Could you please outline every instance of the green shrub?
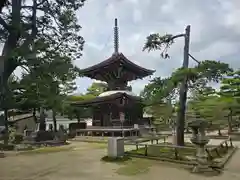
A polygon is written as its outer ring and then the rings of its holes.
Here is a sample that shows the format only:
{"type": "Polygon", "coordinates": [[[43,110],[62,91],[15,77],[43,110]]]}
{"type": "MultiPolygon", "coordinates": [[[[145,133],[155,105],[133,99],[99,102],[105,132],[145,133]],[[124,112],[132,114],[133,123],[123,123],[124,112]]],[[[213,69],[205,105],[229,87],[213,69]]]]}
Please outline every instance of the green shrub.
{"type": "Polygon", "coordinates": [[[73,130],[74,131],[70,131],[68,134],[68,138],[70,139],[75,138],[76,134],[77,133],[73,130]]]}
{"type": "Polygon", "coordinates": [[[23,140],[23,135],[21,134],[15,134],[14,138],[13,143],[18,144],[20,144],[23,140]]]}
{"type": "Polygon", "coordinates": [[[39,131],[38,130],[37,135],[35,140],[38,142],[42,141],[53,140],[54,138],[54,132],[44,131],[39,131]]]}
{"type": "Polygon", "coordinates": [[[131,160],[131,157],[125,155],[121,157],[114,157],[116,158],[106,156],[102,157],[101,160],[107,162],[112,162],[121,163],[126,161],[131,160]]]}
{"type": "Polygon", "coordinates": [[[0,144],[0,149],[4,151],[10,151],[14,150],[14,147],[16,147],[12,144],[4,145],[6,144],[0,144]]]}

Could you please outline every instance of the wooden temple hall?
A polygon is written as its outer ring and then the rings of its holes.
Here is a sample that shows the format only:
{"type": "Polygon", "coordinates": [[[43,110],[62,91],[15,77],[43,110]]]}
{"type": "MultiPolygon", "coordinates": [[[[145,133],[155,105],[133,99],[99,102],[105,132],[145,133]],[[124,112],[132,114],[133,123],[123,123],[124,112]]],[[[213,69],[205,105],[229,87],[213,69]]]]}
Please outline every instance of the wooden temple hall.
{"type": "Polygon", "coordinates": [[[138,131],[137,126],[146,124],[143,118],[143,110],[144,106],[140,97],[135,95],[128,87],[128,82],[134,80],[141,79],[147,76],[151,75],[156,71],[147,69],[135,64],[122,54],[118,52],[119,46],[119,41],[118,43],[119,35],[117,21],[115,18],[114,37],[114,52],[111,57],[97,64],[87,68],[81,70],[82,75],[89,78],[105,82],[108,84],[108,91],[104,92],[94,99],[78,102],[72,104],[73,106],[84,107],[91,107],[93,113],[92,122],[92,127],[88,127],[79,131],[83,132],[87,132],[92,134],[115,135],[119,136],[119,132],[124,136],[132,135],[132,133],[138,131]]]}

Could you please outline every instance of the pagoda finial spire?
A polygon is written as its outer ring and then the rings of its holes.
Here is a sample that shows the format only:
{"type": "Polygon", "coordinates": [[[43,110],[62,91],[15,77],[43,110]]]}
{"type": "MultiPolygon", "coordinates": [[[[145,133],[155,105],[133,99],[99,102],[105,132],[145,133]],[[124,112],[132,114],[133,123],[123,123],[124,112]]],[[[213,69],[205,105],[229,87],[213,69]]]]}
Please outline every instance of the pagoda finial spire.
{"type": "Polygon", "coordinates": [[[117,18],[115,18],[114,34],[114,54],[118,54],[119,52],[118,53],[119,49],[119,38],[118,25],[117,18]]]}

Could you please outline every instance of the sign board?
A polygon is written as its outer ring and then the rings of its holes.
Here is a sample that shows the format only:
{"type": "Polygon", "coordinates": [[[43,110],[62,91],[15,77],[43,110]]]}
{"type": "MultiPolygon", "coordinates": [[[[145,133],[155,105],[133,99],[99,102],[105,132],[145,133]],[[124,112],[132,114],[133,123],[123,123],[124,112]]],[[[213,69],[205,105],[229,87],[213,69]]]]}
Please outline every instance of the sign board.
{"type": "Polygon", "coordinates": [[[122,123],[125,119],[125,114],[122,112],[121,111],[119,115],[120,116],[120,120],[122,123]]]}

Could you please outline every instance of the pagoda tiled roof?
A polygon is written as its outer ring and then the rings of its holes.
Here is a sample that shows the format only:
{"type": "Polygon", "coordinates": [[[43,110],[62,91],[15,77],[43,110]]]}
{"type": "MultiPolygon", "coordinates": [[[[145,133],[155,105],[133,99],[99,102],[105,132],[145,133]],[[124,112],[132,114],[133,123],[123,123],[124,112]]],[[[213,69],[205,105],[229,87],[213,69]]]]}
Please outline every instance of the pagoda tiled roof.
{"type": "Polygon", "coordinates": [[[76,102],[72,102],[71,105],[74,106],[90,106],[96,104],[106,103],[110,101],[111,101],[124,97],[128,99],[131,99],[137,101],[141,101],[141,98],[138,96],[132,96],[126,93],[122,93],[120,92],[118,93],[113,94],[106,96],[99,96],[93,99],[90,99],[76,102]]]}
{"type": "MultiPolygon", "coordinates": [[[[112,65],[116,65],[116,64],[120,66],[121,65],[127,68],[128,72],[135,74],[136,74],[136,77],[141,78],[151,75],[156,71],[154,70],[147,69],[145,68],[140,66],[132,62],[126,57],[121,53],[117,53],[119,54],[114,54],[109,58],[104,61],[90,67],[80,70],[80,74],[83,76],[84,76],[95,79],[97,73],[99,73],[102,71],[109,71],[113,69],[108,67],[112,67],[112,65]],[[108,68],[110,69],[107,69],[108,68]]],[[[135,80],[133,79],[128,79],[131,80],[135,80]]],[[[115,67],[117,66],[113,66],[115,67]]]]}

